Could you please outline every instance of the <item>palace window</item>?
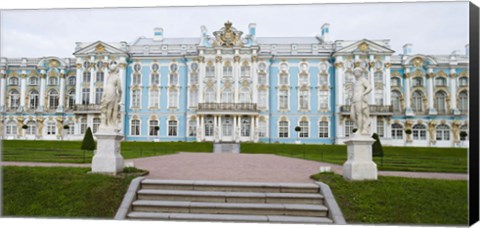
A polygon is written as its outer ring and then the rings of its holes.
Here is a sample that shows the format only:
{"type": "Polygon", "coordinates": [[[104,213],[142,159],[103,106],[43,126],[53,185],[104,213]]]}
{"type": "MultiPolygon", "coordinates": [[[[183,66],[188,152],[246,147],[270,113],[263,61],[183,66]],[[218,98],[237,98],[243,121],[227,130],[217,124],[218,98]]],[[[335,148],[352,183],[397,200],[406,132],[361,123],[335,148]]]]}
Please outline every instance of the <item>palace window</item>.
{"type": "Polygon", "coordinates": [[[134,64],[133,68],[135,72],[139,72],[141,69],[142,68],[140,64],[136,63],[137,64],[134,64]]]}
{"type": "Polygon", "coordinates": [[[17,133],[17,125],[15,121],[11,120],[7,122],[6,127],[6,135],[16,135],[17,133]]]}
{"type": "Polygon", "coordinates": [[[36,122],[34,121],[28,121],[27,124],[27,129],[25,129],[25,134],[28,135],[36,135],[37,129],[36,122]]]}
{"type": "Polygon", "coordinates": [[[149,99],[150,103],[149,107],[154,108],[159,108],[159,91],[155,89],[154,90],[150,90],[149,99]]]}
{"type": "Polygon", "coordinates": [[[132,108],[140,108],[141,99],[140,90],[133,90],[132,93],[132,108]]]}
{"type": "Polygon", "coordinates": [[[53,86],[57,85],[58,83],[58,78],[56,77],[50,77],[48,80],[48,85],[53,86]]]}
{"type": "Polygon", "coordinates": [[[440,91],[435,94],[434,107],[440,115],[446,113],[446,99],[447,95],[444,91],[440,91]]]}
{"type": "Polygon", "coordinates": [[[441,125],[436,126],[436,140],[439,141],[449,141],[450,139],[450,130],[449,126],[448,126],[444,124],[439,124],[441,125]]]}
{"type": "Polygon", "coordinates": [[[381,119],[377,118],[377,132],[376,132],[379,137],[385,137],[385,123],[383,119],[381,119]]]}
{"type": "Polygon", "coordinates": [[[48,95],[49,104],[49,108],[52,109],[56,109],[58,107],[59,103],[59,99],[58,92],[54,90],[51,90],[48,95]]]}
{"type": "Polygon", "coordinates": [[[75,125],[73,121],[69,121],[65,124],[68,126],[68,129],[65,129],[67,135],[74,135],[75,133],[74,134],[75,130],[75,125]]]}
{"type": "Polygon", "coordinates": [[[82,104],[85,105],[90,103],[89,100],[90,93],[90,89],[88,88],[83,88],[82,91],[82,104]]]}
{"type": "Polygon", "coordinates": [[[191,138],[192,137],[196,136],[197,127],[196,125],[196,121],[195,119],[191,119],[189,122],[188,134],[191,138]]]}
{"type": "Polygon", "coordinates": [[[104,81],[104,72],[102,71],[97,71],[96,76],[96,82],[101,83],[105,82],[104,81]]]}
{"type": "Polygon", "coordinates": [[[156,63],[154,63],[154,65],[153,63],[151,67],[152,71],[157,72],[159,69],[159,65],[156,63]]]}
{"type": "Polygon", "coordinates": [[[92,128],[93,133],[96,133],[98,131],[101,121],[101,119],[99,118],[93,118],[93,127],[92,125],[93,130],[92,128]]]}
{"type": "Polygon", "coordinates": [[[190,76],[190,85],[196,85],[198,82],[198,74],[196,73],[191,73],[190,76]]]}
{"type": "Polygon", "coordinates": [[[265,120],[261,120],[260,119],[258,128],[259,132],[259,137],[267,137],[267,124],[265,120]]]}
{"type": "Polygon", "coordinates": [[[69,92],[68,96],[68,100],[67,104],[69,108],[73,108],[75,104],[75,90],[73,90],[69,92]]]}
{"type": "Polygon", "coordinates": [[[421,86],[419,87],[423,86],[423,79],[420,77],[415,77],[417,78],[413,78],[413,86],[421,86]]]}
{"type": "Polygon", "coordinates": [[[29,95],[29,108],[33,110],[37,109],[38,108],[39,100],[39,95],[38,91],[34,90],[32,90],[29,95]]]}
{"type": "Polygon", "coordinates": [[[447,84],[447,80],[445,78],[441,77],[437,77],[435,80],[435,86],[446,86],[447,84]]]}
{"type": "Polygon", "coordinates": [[[177,136],[177,121],[175,120],[169,120],[168,123],[168,136],[177,136]]]}
{"type": "Polygon", "coordinates": [[[159,76],[159,74],[155,72],[151,74],[151,85],[156,85],[157,87],[160,83],[159,76]]]}
{"type": "Polygon", "coordinates": [[[90,82],[91,78],[91,73],[88,71],[87,71],[83,73],[83,82],[88,83],[90,82]]]}
{"type": "Polygon", "coordinates": [[[190,104],[190,107],[196,107],[198,104],[198,90],[194,89],[191,89],[190,92],[190,96],[189,100],[190,104]]]}
{"type": "Polygon", "coordinates": [[[13,109],[18,108],[20,104],[20,95],[18,91],[16,90],[12,90],[9,95],[10,97],[10,108],[13,109]]]}
{"type": "Polygon", "coordinates": [[[383,100],[384,102],[383,95],[383,89],[376,89],[375,92],[375,104],[378,105],[382,105],[384,104],[383,100]]]}
{"type": "Polygon", "coordinates": [[[178,92],[175,90],[170,90],[169,93],[169,108],[177,108],[178,106],[178,92]]]}
{"type": "Polygon", "coordinates": [[[80,121],[80,134],[83,134],[81,135],[85,134],[86,130],[88,126],[87,124],[87,120],[86,118],[82,118],[80,121]]]}
{"type": "Polygon", "coordinates": [[[351,120],[345,120],[345,130],[344,128],[345,132],[345,137],[349,137],[353,132],[354,126],[354,122],[351,120]]]}
{"type": "Polygon", "coordinates": [[[250,119],[247,117],[242,117],[241,120],[241,135],[242,137],[246,137],[250,136],[250,132],[251,124],[250,119]]]}
{"type": "Polygon", "coordinates": [[[141,74],[137,73],[134,73],[132,77],[133,77],[132,84],[133,85],[140,85],[141,83],[141,74]]]}
{"type": "Polygon", "coordinates": [[[401,112],[401,100],[400,102],[401,94],[397,91],[392,91],[391,96],[391,100],[392,104],[393,112],[397,113],[401,112]]]}
{"type": "Polygon", "coordinates": [[[171,73],[169,76],[169,81],[170,85],[177,85],[178,83],[178,74],[176,73],[171,73]]]}
{"type": "Polygon", "coordinates": [[[280,90],[279,93],[279,109],[288,109],[288,91],[284,90],[280,90]]]}
{"type": "Polygon", "coordinates": [[[96,88],[95,100],[95,104],[99,105],[100,103],[101,105],[101,102],[103,94],[103,88],[96,88]]]}
{"type": "Polygon", "coordinates": [[[288,121],[280,121],[279,124],[279,137],[282,138],[288,138],[289,129],[288,128],[288,121]]]}
{"type": "Polygon", "coordinates": [[[329,94],[328,96],[328,91],[320,91],[318,92],[319,100],[319,108],[323,110],[329,109],[328,108],[328,102],[329,104],[328,100],[329,94]]]}
{"type": "Polygon", "coordinates": [[[412,95],[412,107],[413,111],[418,113],[423,112],[423,93],[419,91],[415,91],[412,95]]]}
{"type": "Polygon", "coordinates": [[[208,116],[204,119],[205,135],[206,137],[210,137],[214,135],[214,121],[212,116],[208,116]]]}
{"type": "Polygon", "coordinates": [[[468,99],[469,99],[467,91],[463,91],[459,93],[459,97],[458,108],[462,113],[465,113],[469,111],[469,103],[468,99]]]}
{"type": "Polygon", "coordinates": [[[47,135],[55,135],[56,133],[56,127],[55,122],[47,122],[47,135]]]}
{"type": "Polygon", "coordinates": [[[261,85],[266,85],[267,83],[267,78],[265,73],[259,73],[258,76],[258,84],[261,85]]]}
{"type": "Polygon", "coordinates": [[[211,103],[215,102],[215,93],[214,89],[210,87],[210,88],[207,89],[205,95],[205,102],[207,103],[211,103]]]}
{"type": "Polygon", "coordinates": [[[460,133],[463,132],[467,133],[468,134],[464,137],[463,138],[460,134],[460,140],[463,141],[469,140],[469,129],[467,125],[462,125],[460,128],[460,133]]]}
{"type": "Polygon", "coordinates": [[[175,63],[172,63],[170,66],[170,71],[175,72],[177,71],[178,67],[179,66],[175,63]]]}
{"type": "Polygon", "coordinates": [[[72,76],[68,78],[68,85],[71,86],[75,86],[76,84],[76,78],[73,76],[72,76]]]}
{"type": "Polygon", "coordinates": [[[308,110],[309,108],[309,91],[307,90],[301,90],[299,94],[299,108],[302,110],[308,110]]]}
{"type": "Polygon", "coordinates": [[[279,84],[282,85],[288,85],[288,74],[284,72],[282,72],[279,76],[279,84]]]}
{"type": "Polygon", "coordinates": [[[400,79],[395,77],[396,78],[392,78],[391,81],[391,86],[401,86],[401,84],[400,79]]]}
{"type": "Polygon", "coordinates": [[[149,136],[158,136],[158,131],[154,128],[159,126],[159,124],[158,120],[150,120],[149,123],[149,136]]]}
{"type": "Polygon", "coordinates": [[[268,95],[266,90],[260,90],[259,93],[259,103],[258,101],[259,108],[265,108],[263,109],[267,108],[267,103],[268,95]]]}
{"type": "Polygon", "coordinates": [[[392,129],[391,128],[392,135],[392,139],[403,139],[403,129],[402,125],[396,123],[391,125],[392,129]]]}
{"type": "Polygon", "coordinates": [[[309,136],[309,122],[307,121],[300,121],[299,125],[301,129],[299,133],[299,137],[302,138],[308,138],[309,136]]]}
{"type": "Polygon", "coordinates": [[[319,77],[319,82],[321,86],[327,86],[328,84],[328,74],[320,74],[319,77]]]}
{"type": "Polygon", "coordinates": [[[243,87],[240,92],[240,102],[243,103],[249,103],[251,100],[250,94],[250,90],[248,88],[244,87],[243,87]]]}
{"type": "Polygon", "coordinates": [[[412,130],[413,136],[413,140],[425,140],[427,139],[426,132],[426,127],[423,125],[421,124],[417,124],[413,126],[413,132],[412,130]]]}
{"type": "Polygon", "coordinates": [[[468,78],[466,77],[463,77],[459,78],[459,86],[468,86],[468,78]]]}
{"type": "Polygon", "coordinates": [[[29,85],[38,85],[38,78],[36,77],[30,77],[29,80],[29,85]]]}
{"type": "Polygon", "coordinates": [[[319,134],[319,138],[328,138],[329,136],[328,121],[320,121],[319,124],[319,131],[318,129],[319,134]]]}
{"type": "Polygon", "coordinates": [[[214,77],[215,75],[215,67],[212,62],[208,62],[207,66],[206,67],[206,77],[214,77]]]}
{"type": "Polygon", "coordinates": [[[131,120],[131,127],[130,134],[136,136],[140,135],[140,120],[131,120]]]}
{"type": "Polygon", "coordinates": [[[382,83],[383,85],[383,72],[379,71],[378,71],[374,73],[374,82],[377,83],[382,83]]]}
{"type": "Polygon", "coordinates": [[[352,83],[354,80],[353,72],[349,70],[350,71],[346,71],[345,74],[345,83],[352,83]]]}
{"type": "Polygon", "coordinates": [[[308,85],[308,74],[304,72],[302,72],[299,76],[299,84],[302,85],[308,85]]]}
{"type": "Polygon", "coordinates": [[[197,62],[193,62],[191,65],[191,70],[193,71],[197,71],[198,69],[198,63],[197,62]]]}
{"type": "Polygon", "coordinates": [[[17,77],[11,77],[10,79],[9,77],[9,82],[8,84],[12,86],[18,85],[19,83],[19,81],[17,77]]]}
{"type": "Polygon", "coordinates": [[[232,75],[233,69],[230,63],[231,62],[226,62],[224,66],[223,67],[223,76],[226,77],[231,77],[232,75]]]}
{"type": "Polygon", "coordinates": [[[247,62],[244,62],[241,67],[241,76],[244,77],[249,77],[250,75],[250,67],[247,62]]]}

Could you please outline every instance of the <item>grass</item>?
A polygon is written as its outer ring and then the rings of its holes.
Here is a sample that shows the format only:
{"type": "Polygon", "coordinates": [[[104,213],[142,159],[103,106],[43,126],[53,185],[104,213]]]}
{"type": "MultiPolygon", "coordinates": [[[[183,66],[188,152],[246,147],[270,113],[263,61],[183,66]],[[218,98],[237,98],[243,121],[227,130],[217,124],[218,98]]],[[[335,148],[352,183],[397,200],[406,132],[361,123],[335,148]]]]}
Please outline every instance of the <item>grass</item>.
{"type": "MultiPolygon", "coordinates": [[[[376,163],[379,170],[402,171],[431,172],[440,172],[467,173],[468,163],[468,153],[466,148],[442,148],[420,147],[390,147],[384,146],[383,167],[380,157],[374,157],[374,162],[376,163]]],[[[284,144],[267,144],[241,143],[241,153],[264,154],[272,154],[284,156],[343,165],[347,158],[347,147],[344,145],[306,145],[284,144]]]]}
{"type": "MultiPolygon", "coordinates": [[[[90,163],[93,156],[92,151],[84,151],[80,149],[81,145],[81,141],[49,141],[13,140],[3,140],[2,161],[9,161],[44,162],[75,163],[90,163]]],[[[121,143],[121,151],[122,155],[125,159],[172,154],[179,152],[211,152],[213,147],[212,143],[180,142],[136,142],[126,141],[121,143]]]]}
{"type": "Polygon", "coordinates": [[[131,181],[137,175],[127,175],[116,177],[97,174],[86,174],[91,170],[86,168],[40,167],[3,167],[3,216],[14,217],[34,217],[79,218],[113,218],[131,181]]]}
{"type": "Polygon", "coordinates": [[[428,179],[421,179],[394,177],[381,177],[376,181],[351,182],[344,180],[342,176],[331,173],[324,173],[312,175],[313,179],[321,181],[329,185],[342,212],[347,222],[352,224],[359,223],[392,224],[452,224],[465,226],[468,222],[468,208],[467,181],[438,180],[428,179]]]}

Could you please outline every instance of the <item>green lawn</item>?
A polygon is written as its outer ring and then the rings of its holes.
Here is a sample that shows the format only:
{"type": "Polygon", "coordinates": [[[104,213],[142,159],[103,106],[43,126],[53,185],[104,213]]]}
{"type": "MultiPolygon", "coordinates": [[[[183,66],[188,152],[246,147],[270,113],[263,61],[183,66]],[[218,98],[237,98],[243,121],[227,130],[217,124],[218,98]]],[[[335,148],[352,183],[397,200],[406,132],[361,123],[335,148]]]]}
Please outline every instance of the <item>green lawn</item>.
{"type": "MultiPolygon", "coordinates": [[[[467,149],[461,148],[443,148],[421,147],[391,147],[383,146],[384,153],[383,166],[379,157],[373,157],[379,170],[404,171],[433,172],[442,172],[467,173],[468,155],[467,149]]],[[[347,158],[347,147],[344,145],[306,145],[284,144],[275,144],[241,143],[241,153],[275,154],[283,156],[292,157],[343,165],[347,158]]]]}
{"type": "Polygon", "coordinates": [[[394,177],[379,177],[378,181],[351,182],[344,180],[342,176],[330,173],[312,175],[312,178],[323,182],[329,185],[341,210],[347,222],[351,224],[360,223],[391,224],[453,224],[465,226],[468,221],[468,216],[467,181],[438,180],[428,179],[421,179],[394,177]]]}
{"type": "Polygon", "coordinates": [[[134,175],[131,176],[115,177],[97,174],[86,174],[91,169],[83,168],[61,168],[57,167],[53,168],[39,167],[2,167],[3,171],[3,216],[14,217],[58,217],[81,218],[113,218],[134,175]]]}
{"type": "MultiPolygon", "coordinates": [[[[91,151],[87,151],[84,159],[84,151],[80,150],[81,145],[81,141],[50,141],[12,140],[3,140],[2,161],[17,161],[40,162],[80,163],[90,163],[93,155],[91,151]]],[[[121,143],[121,150],[122,156],[126,159],[142,157],[163,155],[181,152],[210,152],[214,149],[212,143],[180,142],[135,142],[130,141],[121,143]]]]}

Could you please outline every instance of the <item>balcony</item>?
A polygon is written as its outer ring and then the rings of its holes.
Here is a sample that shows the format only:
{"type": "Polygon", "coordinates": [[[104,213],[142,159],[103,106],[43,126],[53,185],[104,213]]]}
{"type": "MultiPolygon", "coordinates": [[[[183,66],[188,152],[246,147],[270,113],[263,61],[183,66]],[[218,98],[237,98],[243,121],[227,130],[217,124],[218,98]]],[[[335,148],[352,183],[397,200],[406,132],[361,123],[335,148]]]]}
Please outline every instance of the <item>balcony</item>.
{"type": "Polygon", "coordinates": [[[199,103],[198,106],[198,111],[201,112],[258,112],[257,108],[257,104],[251,103],[199,103]]]}
{"type": "Polygon", "coordinates": [[[73,112],[76,113],[81,114],[96,113],[100,113],[100,105],[96,104],[80,104],[82,105],[77,105],[73,106],[73,112]]]}
{"type": "MultiPolygon", "coordinates": [[[[370,115],[393,115],[393,106],[389,105],[388,106],[384,105],[369,105],[370,111],[370,115]]],[[[346,115],[350,115],[351,110],[351,106],[349,105],[342,105],[340,108],[340,110],[341,114],[346,115]]]]}

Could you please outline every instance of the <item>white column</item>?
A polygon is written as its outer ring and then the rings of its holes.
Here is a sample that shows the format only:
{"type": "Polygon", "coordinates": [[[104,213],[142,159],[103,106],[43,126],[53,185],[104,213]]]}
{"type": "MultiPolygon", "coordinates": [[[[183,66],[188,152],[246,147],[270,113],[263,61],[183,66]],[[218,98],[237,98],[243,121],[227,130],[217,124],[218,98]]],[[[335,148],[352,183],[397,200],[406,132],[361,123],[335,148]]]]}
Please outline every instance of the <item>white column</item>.
{"type": "Polygon", "coordinates": [[[60,88],[59,101],[59,105],[57,111],[58,112],[63,112],[64,108],[65,99],[65,72],[66,71],[62,70],[60,78],[60,88]]]}
{"type": "Polygon", "coordinates": [[[237,116],[233,116],[233,127],[232,134],[232,138],[235,140],[237,136],[236,135],[237,131],[236,133],[237,124],[236,122],[237,116]]]}
{"type": "Polygon", "coordinates": [[[450,72],[450,87],[449,85],[450,93],[450,103],[451,113],[453,113],[455,115],[459,115],[461,114],[458,108],[457,107],[457,96],[456,73],[455,69],[451,69],[450,72]]]}
{"type": "Polygon", "coordinates": [[[254,141],[257,142],[259,141],[259,135],[258,137],[259,131],[259,117],[261,116],[255,116],[255,122],[254,133],[255,133],[254,137],[254,141]]]}
{"type": "Polygon", "coordinates": [[[22,71],[21,80],[21,94],[20,109],[21,111],[25,110],[25,106],[26,92],[26,72],[24,71],[22,71]]]}
{"type": "Polygon", "coordinates": [[[223,129],[222,125],[223,127],[222,120],[222,115],[219,115],[218,118],[219,132],[218,136],[219,134],[219,140],[221,141],[223,134],[223,130],[222,127],[223,129]]]}
{"type": "Polygon", "coordinates": [[[257,85],[258,81],[258,77],[256,73],[257,71],[257,56],[253,56],[252,59],[252,65],[250,74],[253,81],[252,83],[253,89],[252,103],[257,104],[258,102],[258,90],[257,85]]]}
{"type": "Polygon", "coordinates": [[[336,95],[336,105],[337,103],[336,111],[337,113],[340,109],[340,106],[344,104],[343,90],[344,82],[344,76],[345,78],[343,66],[342,57],[337,57],[335,63],[335,75],[336,83],[335,87],[336,95]]]}
{"type": "Polygon", "coordinates": [[[0,74],[0,112],[5,112],[6,110],[6,98],[7,94],[6,87],[6,75],[3,69],[2,72],[0,74]]]}
{"type": "Polygon", "coordinates": [[[428,70],[427,79],[427,93],[429,109],[428,111],[429,115],[436,115],[437,113],[437,112],[434,107],[434,103],[433,84],[433,73],[432,75],[433,69],[429,68],[428,70]]]}
{"type": "Polygon", "coordinates": [[[369,57],[369,63],[370,63],[368,68],[369,80],[372,90],[370,94],[370,104],[374,104],[378,105],[380,104],[376,104],[376,100],[375,99],[376,95],[376,91],[374,77],[374,57],[375,56],[371,55],[369,57]]]}
{"type": "Polygon", "coordinates": [[[197,115],[196,122],[196,130],[195,135],[196,133],[196,141],[199,142],[201,141],[201,132],[199,135],[199,131],[203,130],[204,129],[201,125],[201,117],[202,117],[201,115],[197,115]]]}
{"type": "Polygon", "coordinates": [[[385,73],[385,87],[384,91],[385,105],[389,106],[390,104],[391,106],[391,74],[390,70],[391,70],[390,64],[392,64],[388,61],[390,61],[390,57],[387,56],[386,58],[387,60],[386,64],[388,65],[384,67],[385,73]]]}
{"type": "Polygon", "coordinates": [[[405,69],[405,107],[406,108],[405,115],[409,116],[413,116],[414,115],[413,111],[411,107],[410,100],[410,79],[411,81],[410,73],[410,69],[406,68],[408,69],[405,69]]]}
{"type": "Polygon", "coordinates": [[[221,84],[222,74],[223,69],[222,66],[222,58],[219,56],[217,56],[215,60],[216,64],[215,69],[216,75],[215,73],[216,85],[216,100],[215,98],[216,103],[220,103],[221,102],[220,97],[221,84]]]}
{"type": "Polygon", "coordinates": [[[204,97],[203,99],[204,92],[204,88],[205,70],[205,62],[203,58],[199,61],[199,66],[198,83],[199,87],[198,94],[198,103],[204,103],[204,97]]]}
{"type": "Polygon", "coordinates": [[[76,68],[77,66],[76,73],[76,80],[75,99],[75,104],[78,105],[82,104],[82,91],[83,75],[83,71],[81,61],[80,59],[77,59],[77,63],[76,68]]]}
{"type": "Polygon", "coordinates": [[[46,74],[45,70],[41,70],[40,80],[40,84],[39,101],[39,106],[38,110],[39,112],[43,112],[45,108],[45,99],[46,81],[46,74]]]}
{"type": "Polygon", "coordinates": [[[254,129],[255,119],[253,115],[251,116],[250,129],[250,140],[253,141],[254,139],[254,131],[255,127],[254,129]]]}
{"type": "MultiPolygon", "coordinates": [[[[240,58],[239,56],[235,56],[234,58],[233,71],[233,76],[235,84],[234,101],[234,103],[238,103],[239,101],[239,93],[240,75],[240,58]]],[[[238,53],[238,50],[236,50],[236,53],[238,53]]]]}
{"type": "Polygon", "coordinates": [[[216,115],[214,115],[214,130],[213,128],[214,132],[213,131],[214,135],[213,133],[214,139],[214,141],[217,142],[218,138],[216,136],[218,135],[219,136],[218,132],[219,130],[218,124],[218,120],[216,115]]]}
{"type": "MultiPolygon", "coordinates": [[[[89,104],[95,104],[95,87],[96,75],[96,71],[94,66],[92,66],[90,70],[91,75],[90,80],[89,89],[90,87],[89,104]]],[[[94,65],[94,58],[92,55],[91,60],[91,65],[94,65]]]]}

